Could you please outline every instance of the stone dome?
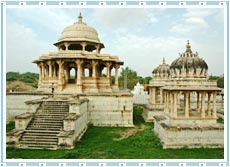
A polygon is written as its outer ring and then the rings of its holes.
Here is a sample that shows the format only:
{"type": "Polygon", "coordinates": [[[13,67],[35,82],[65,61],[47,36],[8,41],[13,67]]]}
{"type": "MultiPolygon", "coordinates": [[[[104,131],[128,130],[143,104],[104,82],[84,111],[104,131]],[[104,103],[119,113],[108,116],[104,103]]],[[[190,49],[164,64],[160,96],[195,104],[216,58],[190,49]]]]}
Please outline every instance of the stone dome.
{"type": "Polygon", "coordinates": [[[198,53],[197,52],[195,53],[192,52],[191,47],[189,41],[187,41],[186,50],[184,53],[180,54],[180,57],[175,60],[171,63],[170,69],[172,77],[199,77],[204,78],[202,77],[207,77],[208,66],[207,64],[202,58],[198,57],[198,53]]]}
{"type": "Polygon", "coordinates": [[[156,77],[169,77],[170,75],[170,69],[169,65],[165,63],[165,59],[163,57],[163,63],[161,64],[152,71],[153,76],[156,77]]]}
{"type": "Polygon", "coordinates": [[[97,31],[93,28],[89,26],[82,22],[82,19],[81,12],[78,18],[78,22],[75,23],[66,27],[62,32],[61,36],[56,44],[58,43],[65,42],[69,42],[74,41],[81,42],[85,41],[83,42],[97,43],[102,45],[103,48],[105,46],[100,42],[97,31]]]}

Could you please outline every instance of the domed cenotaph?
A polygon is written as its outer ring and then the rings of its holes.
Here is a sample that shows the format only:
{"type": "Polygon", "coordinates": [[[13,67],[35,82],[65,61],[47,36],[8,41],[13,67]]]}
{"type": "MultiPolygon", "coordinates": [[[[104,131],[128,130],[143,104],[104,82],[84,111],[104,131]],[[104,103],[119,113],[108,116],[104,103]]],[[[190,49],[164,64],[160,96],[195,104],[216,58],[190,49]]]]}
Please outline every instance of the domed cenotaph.
{"type": "Polygon", "coordinates": [[[181,148],[185,146],[190,148],[203,147],[224,147],[224,124],[217,123],[216,100],[217,93],[221,91],[221,89],[217,87],[217,82],[208,80],[208,65],[203,59],[199,57],[197,52],[193,54],[189,41],[187,41],[186,50],[175,60],[171,63],[170,68],[164,63],[153,71],[153,81],[150,82],[150,106],[153,106],[149,112],[153,115],[155,123],[154,132],[158,134],[160,138],[164,148],[181,148]],[[153,113],[157,111],[157,115],[153,113]]]}
{"type": "Polygon", "coordinates": [[[119,60],[117,56],[113,56],[108,54],[101,54],[100,51],[104,48],[104,44],[100,42],[97,31],[93,28],[83,23],[81,13],[78,18],[78,22],[66,27],[63,31],[60,38],[58,40],[54,45],[58,48],[58,52],[52,52],[48,54],[44,54],[39,57],[39,59],[34,61],[40,69],[38,88],[39,91],[50,92],[52,83],[56,92],[61,93],[85,93],[92,92],[90,93],[105,92],[115,92],[119,91],[118,84],[118,70],[121,65],[123,65],[123,62],[119,60]],[[114,68],[115,72],[115,81],[113,84],[111,77],[111,72],[114,68]],[[106,73],[104,76],[102,72],[106,67],[106,73]]]}

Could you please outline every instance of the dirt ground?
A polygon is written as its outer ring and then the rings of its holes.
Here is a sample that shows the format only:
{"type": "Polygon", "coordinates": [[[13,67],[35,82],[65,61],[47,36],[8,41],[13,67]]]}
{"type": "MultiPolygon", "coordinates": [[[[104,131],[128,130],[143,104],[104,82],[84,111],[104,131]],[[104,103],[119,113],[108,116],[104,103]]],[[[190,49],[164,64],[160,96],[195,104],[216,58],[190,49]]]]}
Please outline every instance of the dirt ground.
{"type": "Polygon", "coordinates": [[[129,137],[134,136],[137,132],[142,131],[145,129],[145,125],[140,125],[142,126],[136,126],[133,128],[127,129],[126,131],[122,131],[118,133],[122,136],[119,138],[113,138],[113,140],[118,141],[129,137]]]}
{"type": "Polygon", "coordinates": [[[17,91],[15,92],[27,91],[31,91],[37,89],[21,81],[12,81],[10,82],[6,82],[6,92],[13,92],[17,91]]]}

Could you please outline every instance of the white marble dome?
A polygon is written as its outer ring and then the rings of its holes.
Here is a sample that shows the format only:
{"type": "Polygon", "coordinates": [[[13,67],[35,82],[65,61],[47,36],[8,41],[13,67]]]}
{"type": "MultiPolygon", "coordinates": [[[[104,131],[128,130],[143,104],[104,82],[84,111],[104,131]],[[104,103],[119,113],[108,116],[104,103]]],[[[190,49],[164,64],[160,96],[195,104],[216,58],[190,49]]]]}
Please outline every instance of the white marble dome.
{"type": "Polygon", "coordinates": [[[89,26],[82,22],[82,18],[81,13],[78,18],[78,22],[75,23],[66,27],[63,31],[60,38],[58,39],[58,43],[66,41],[70,42],[71,41],[82,41],[96,43],[101,43],[99,38],[98,35],[97,31],[93,28],[89,26]]]}

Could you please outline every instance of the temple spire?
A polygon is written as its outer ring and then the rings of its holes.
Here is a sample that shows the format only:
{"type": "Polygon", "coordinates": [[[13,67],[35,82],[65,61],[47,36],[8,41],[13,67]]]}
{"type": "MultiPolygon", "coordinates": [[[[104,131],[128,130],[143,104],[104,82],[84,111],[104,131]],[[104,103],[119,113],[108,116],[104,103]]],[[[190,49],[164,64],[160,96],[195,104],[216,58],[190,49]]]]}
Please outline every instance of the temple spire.
{"type": "Polygon", "coordinates": [[[78,23],[82,23],[82,16],[80,11],[78,18],[78,23]]]}

